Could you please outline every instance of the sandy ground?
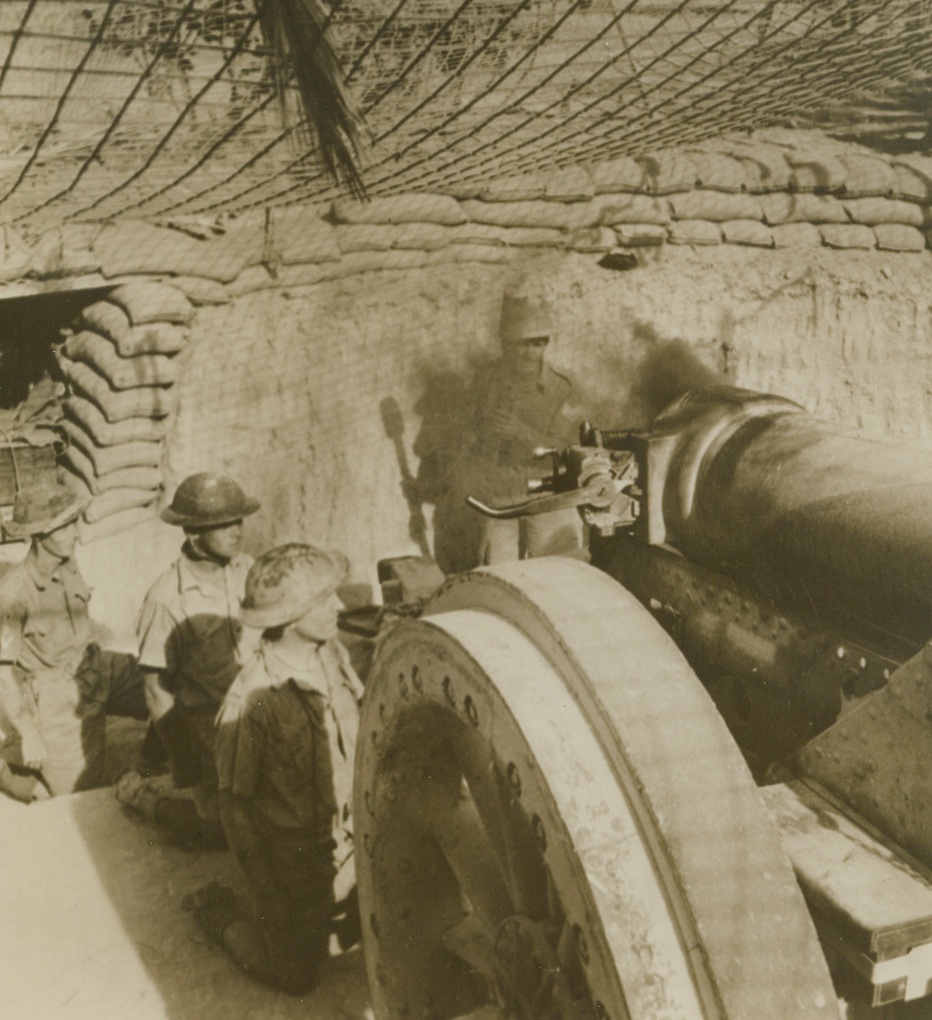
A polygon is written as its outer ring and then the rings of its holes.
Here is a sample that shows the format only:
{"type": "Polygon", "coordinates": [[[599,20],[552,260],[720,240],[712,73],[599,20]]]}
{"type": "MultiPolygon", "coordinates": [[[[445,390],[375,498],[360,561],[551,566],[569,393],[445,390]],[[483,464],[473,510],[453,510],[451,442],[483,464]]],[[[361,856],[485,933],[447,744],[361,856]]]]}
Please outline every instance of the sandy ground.
{"type": "Polygon", "coordinates": [[[312,1016],[317,1020],[371,1020],[364,964],[359,948],[332,960],[315,992],[297,999],[265,988],[241,973],[203,934],[181,904],[182,896],[214,878],[238,885],[236,868],[227,852],[187,853],[164,843],[156,830],[128,816],[105,789],[25,807],[0,797],[0,867],[5,878],[0,900],[0,1015],[35,1020],[252,1020],[288,1020],[312,1016]]]}

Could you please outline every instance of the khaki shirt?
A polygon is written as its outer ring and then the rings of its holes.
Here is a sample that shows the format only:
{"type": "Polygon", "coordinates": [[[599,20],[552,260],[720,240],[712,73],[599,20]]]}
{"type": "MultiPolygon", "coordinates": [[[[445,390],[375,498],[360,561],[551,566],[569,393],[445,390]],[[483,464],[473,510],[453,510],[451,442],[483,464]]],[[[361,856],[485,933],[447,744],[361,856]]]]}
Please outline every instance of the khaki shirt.
{"type": "Polygon", "coordinates": [[[182,706],[191,708],[220,705],[229,686],[258,641],[258,632],[243,628],[238,619],[246,578],[252,559],[241,553],[224,566],[191,557],[183,548],[181,557],[151,586],[135,623],[139,646],[139,667],[143,670],[156,670],[164,673],[166,686],[182,706]]]}
{"type": "Polygon", "coordinates": [[[298,671],[276,654],[274,643],[264,641],[230,687],[218,717],[215,749],[220,789],[250,800],[257,817],[273,827],[290,829],[311,828],[318,835],[330,835],[336,815],[345,836],[349,830],[353,764],[358,723],[358,703],[363,690],[343,646],[336,640],[319,645],[305,671],[298,671]]]}
{"type": "Polygon", "coordinates": [[[473,458],[482,475],[472,483],[478,494],[492,500],[526,498],[528,481],[542,477],[551,471],[550,459],[537,459],[533,456],[534,448],[544,446],[561,448],[578,442],[578,428],[583,416],[572,382],[545,363],[537,380],[520,377],[504,370],[500,360],[479,370],[473,385],[473,458]],[[493,413],[502,410],[516,417],[524,425],[527,435],[518,438],[499,434],[492,420],[493,413]]]}
{"type": "Polygon", "coordinates": [[[24,560],[13,567],[0,580],[0,662],[11,664],[24,674],[31,676],[53,672],[71,675],[77,667],[91,638],[88,605],[91,594],[73,558],[61,562],[47,579],[38,572],[34,550],[30,549],[24,560]]]}

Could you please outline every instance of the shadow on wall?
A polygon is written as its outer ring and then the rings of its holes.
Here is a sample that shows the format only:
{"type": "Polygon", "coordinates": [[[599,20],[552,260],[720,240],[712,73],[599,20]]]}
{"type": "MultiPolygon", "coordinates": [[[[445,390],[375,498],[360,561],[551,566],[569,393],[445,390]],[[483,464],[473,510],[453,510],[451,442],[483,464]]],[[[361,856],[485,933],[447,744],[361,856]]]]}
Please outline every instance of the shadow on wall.
{"type": "Polygon", "coordinates": [[[403,443],[403,425],[400,408],[392,396],[383,399],[380,408],[386,434],[393,442],[402,478],[402,491],[409,507],[409,535],[424,555],[431,555],[446,574],[467,570],[477,565],[481,526],[481,518],[464,504],[471,487],[466,468],[471,426],[470,422],[472,399],[469,386],[476,366],[472,366],[461,372],[425,369],[421,381],[421,392],[414,409],[420,421],[418,433],[411,444],[418,463],[416,475],[408,463],[403,443]],[[433,551],[428,547],[425,505],[433,506],[433,551]]]}
{"type": "Polygon", "coordinates": [[[635,325],[634,334],[635,341],[647,346],[647,351],[636,363],[632,372],[627,405],[624,409],[627,421],[634,422],[637,427],[647,427],[661,411],[687,390],[727,384],[729,380],[724,375],[709,368],[686,341],[679,339],[663,339],[650,324],[640,322],[635,325]]]}

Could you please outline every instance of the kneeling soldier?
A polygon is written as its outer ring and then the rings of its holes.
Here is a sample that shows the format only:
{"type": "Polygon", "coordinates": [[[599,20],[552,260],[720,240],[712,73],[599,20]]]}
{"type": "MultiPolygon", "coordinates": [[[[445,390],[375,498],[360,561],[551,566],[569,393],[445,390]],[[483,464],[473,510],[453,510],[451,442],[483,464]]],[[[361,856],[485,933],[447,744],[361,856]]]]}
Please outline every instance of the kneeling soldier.
{"type": "Polygon", "coordinates": [[[189,476],[179,485],[169,506],[160,513],[165,522],[183,527],[185,539],[179,558],[151,585],[138,616],[139,664],[151,717],[167,750],[175,787],[192,790],[194,800],[165,796],[135,772],[126,773],[117,785],[116,796],[127,808],[165,826],[188,847],[223,845],[213,751],[214,719],[228,688],[255,645],[238,620],[245,581],[252,559],[241,552],[244,518],[259,509],[259,501],[246,496],[238,484],[230,478],[206,472],[189,476]]]}
{"type": "Polygon", "coordinates": [[[230,847],[245,874],[256,909],[250,918],[239,911],[228,890],[215,890],[196,904],[198,921],[241,967],[259,979],[297,995],[313,988],[320,966],[327,956],[334,904],[334,821],[348,822],[358,702],[363,690],[337,637],[337,617],[342,604],[335,590],[346,577],[347,560],[340,554],[301,544],[289,544],[272,549],[257,560],[248,575],[241,619],[248,626],[264,629],[260,648],[231,686],[218,719],[216,750],[222,820],[230,847]]]}

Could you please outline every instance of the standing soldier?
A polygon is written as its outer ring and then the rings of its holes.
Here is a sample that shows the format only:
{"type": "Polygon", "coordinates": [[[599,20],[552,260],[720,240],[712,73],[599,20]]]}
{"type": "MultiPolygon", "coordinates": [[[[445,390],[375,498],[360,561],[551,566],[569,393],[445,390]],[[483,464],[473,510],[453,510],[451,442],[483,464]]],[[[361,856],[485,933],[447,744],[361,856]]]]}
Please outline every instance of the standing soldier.
{"type": "Polygon", "coordinates": [[[40,771],[52,795],[71,793],[84,767],[78,687],[73,677],[91,637],[88,607],[90,592],[73,558],[78,533],[76,521],[87,501],[63,483],[44,482],[17,492],[12,519],[3,526],[12,538],[29,538],[31,544],[24,560],[14,566],[0,581],[0,697],[8,730],[3,756],[14,764],[40,771]]]}
{"type": "Polygon", "coordinates": [[[241,967],[259,979],[294,994],[302,994],[314,986],[320,966],[327,956],[334,904],[335,821],[340,829],[348,826],[358,702],[363,690],[337,637],[337,617],[342,604],[335,591],[348,572],[345,556],[304,544],[289,544],[271,550],[258,559],[248,575],[241,620],[263,631],[260,648],[231,686],[218,719],[216,749],[223,823],[231,849],[244,871],[255,908],[251,917],[242,913],[226,887],[208,887],[194,896],[198,921],[241,967]]]}
{"type": "MultiPolygon", "coordinates": [[[[91,641],[92,625],[87,611],[91,594],[73,557],[78,533],[76,520],[88,500],[60,481],[50,480],[21,489],[15,498],[12,519],[4,525],[10,537],[31,539],[25,559],[8,571],[0,583],[0,698],[5,716],[3,757],[14,766],[23,766],[41,774],[53,796],[107,784],[107,773],[106,716],[112,714],[144,720],[147,714],[142,688],[131,656],[102,649],[91,641]]],[[[0,767],[0,791],[26,801],[38,792],[34,781],[19,777],[7,767],[0,767]]],[[[150,763],[157,741],[144,741],[140,761],[150,763]]]]}
{"type": "Polygon", "coordinates": [[[189,845],[223,845],[217,794],[217,779],[213,752],[214,718],[229,687],[252,647],[238,619],[246,575],[253,560],[241,552],[244,519],[261,506],[229,478],[206,472],[189,476],[179,485],[169,506],[161,512],[163,521],[184,528],[185,539],[179,558],[149,589],[138,617],[139,669],[143,677],[149,712],[167,750],[175,787],[193,789],[193,800],[159,796],[156,787],[131,771],[117,783],[116,796],[124,805],[151,820],[164,824],[189,845]]]}
{"type": "MultiPolygon", "coordinates": [[[[503,300],[500,329],[502,357],[479,372],[473,384],[473,444],[469,458],[470,494],[497,506],[527,499],[528,483],[546,475],[550,462],[534,458],[536,447],[563,447],[577,442],[582,417],[572,382],[545,363],[553,326],[545,308],[521,294],[506,293],[503,300]]],[[[578,555],[582,545],[582,523],[575,509],[509,520],[485,520],[480,555],[482,564],[547,555],[578,555]]]]}

